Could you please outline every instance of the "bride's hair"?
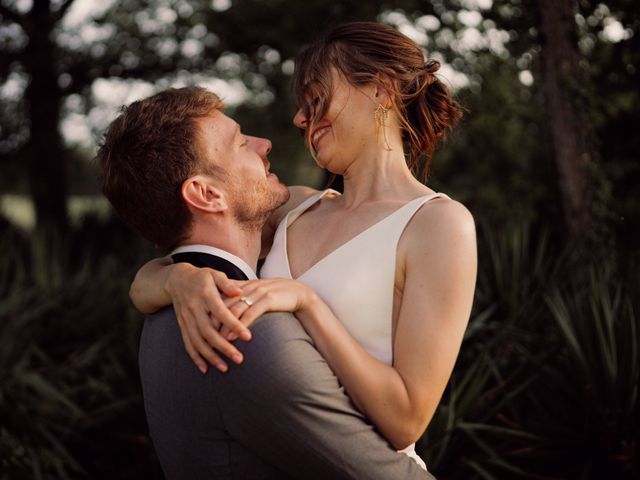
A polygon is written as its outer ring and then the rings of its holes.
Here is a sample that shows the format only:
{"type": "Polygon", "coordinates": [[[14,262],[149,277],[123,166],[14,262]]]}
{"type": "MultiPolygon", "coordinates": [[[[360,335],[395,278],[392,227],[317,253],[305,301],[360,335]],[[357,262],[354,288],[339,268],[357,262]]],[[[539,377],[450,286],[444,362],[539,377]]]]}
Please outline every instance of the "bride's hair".
{"type": "Polygon", "coordinates": [[[298,103],[309,123],[306,138],[307,146],[311,148],[309,136],[315,123],[325,115],[330,103],[332,90],[330,68],[336,68],[353,86],[361,86],[372,83],[380,85],[389,91],[392,101],[392,108],[399,119],[409,167],[415,170],[421,157],[425,157],[423,171],[426,177],[434,149],[447,130],[455,125],[462,115],[462,108],[453,98],[448,88],[435,74],[441,65],[436,60],[425,60],[422,49],[413,41],[390,26],[371,22],[354,22],[339,26],[329,31],[326,36],[305,49],[296,59],[295,90],[298,103]]]}

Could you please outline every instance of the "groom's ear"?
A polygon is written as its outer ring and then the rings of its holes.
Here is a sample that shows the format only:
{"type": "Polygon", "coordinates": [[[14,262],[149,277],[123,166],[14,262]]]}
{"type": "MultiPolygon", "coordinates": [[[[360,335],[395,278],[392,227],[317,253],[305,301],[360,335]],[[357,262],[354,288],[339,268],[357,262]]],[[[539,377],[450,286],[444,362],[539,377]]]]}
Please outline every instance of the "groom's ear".
{"type": "Polygon", "coordinates": [[[189,178],[183,182],[181,190],[182,197],[189,207],[203,212],[212,213],[220,213],[228,209],[228,206],[223,192],[215,186],[210,177],[203,175],[196,175],[189,178]]]}

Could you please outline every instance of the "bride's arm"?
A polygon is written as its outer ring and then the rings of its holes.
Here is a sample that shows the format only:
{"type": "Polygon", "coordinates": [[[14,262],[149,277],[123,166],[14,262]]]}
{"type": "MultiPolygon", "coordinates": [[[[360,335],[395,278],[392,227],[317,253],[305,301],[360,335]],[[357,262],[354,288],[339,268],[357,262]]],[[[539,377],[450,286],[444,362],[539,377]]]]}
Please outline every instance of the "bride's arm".
{"type": "MultiPolygon", "coordinates": [[[[416,441],[424,431],[437,407],[454,365],[471,310],[476,273],[476,251],[474,222],[470,214],[462,205],[455,202],[440,202],[418,212],[403,235],[400,264],[404,266],[405,280],[395,335],[393,366],[389,366],[370,355],[351,337],[342,324],[316,295],[306,295],[305,300],[298,302],[296,315],[311,336],[356,405],[397,449],[401,449],[416,441]]],[[[262,294],[242,292],[255,302],[242,316],[243,321],[251,321],[255,313],[262,309],[260,303],[269,304],[276,310],[278,293],[266,285],[262,294]],[[270,298],[261,300],[264,295],[270,298]]],[[[361,301],[367,302],[366,291],[361,301]]]]}
{"type": "MultiPolygon", "coordinates": [[[[226,285],[217,283],[217,278],[226,279],[226,276],[217,277],[212,269],[199,269],[185,263],[179,264],[174,264],[169,256],[150,260],[138,270],[130,288],[130,297],[135,307],[142,313],[150,314],[173,303],[174,295],[190,293],[194,303],[199,303],[204,306],[211,303],[212,299],[216,301],[215,295],[217,288],[210,291],[206,287],[217,287],[222,290],[226,285]],[[189,280],[203,286],[200,292],[193,288],[189,288],[189,280]]],[[[261,233],[261,258],[269,252],[277,226],[283,217],[291,210],[318,191],[312,188],[304,186],[289,186],[290,196],[288,201],[273,212],[267,221],[261,233]]]]}
{"type": "MultiPolygon", "coordinates": [[[[250,332],[228,311],[221,298],[219,290],[227,296],[237,295],[238,291],[233,282],[228,280],[225,274],[208,268],[200,269],[186,263],[174,264],[169,256],[154,259],[148,262],[137,272],[130,288],[130,297],[135,307],[142,313],[151,314],[168,305],[174,304],[185,347],[189,355],[201,371],[207,371],[207,361],[222,370],[226,369],[226,365],[212,348],[223,353],[229,358],[242,359],[237,350],[219,334],[219,328],[223,325],[238,336],[246,340],[250,338],[250,332]]],[[[309,187],[301,186],[289,187],[290,197],[287,202],[272,213],[263,230],[261,254],[266,255],[270,249],[275,231],[279,222],[288,212],[317,191],[309,187]]]]}
{"type": "Polygon", "coordinates": [[[219,353],[238,363],[242,363],[242,355],[233,344],[218,331],[223,324],[227,330],[234,332],[235,336],[248,341],[251,337],[249,330],[226,308],[219,291],[228,296],[238,295],[240,291],[235,281],[228,279],[224,273],[208,268],[198,268],[186,263],[173,263],[170,257],[163,257],[149,261],[138,271],[130,289],[130,296],[137,309],[146,314],[150,314],[173,303],[186,351],[203,374],[207,371],[207,362],[224,372],[229,368],[219,353]],[[193,322],[185,323],[183,318],[192,318],[193,322]],[[202,296],[206,301],[199,301],[202,296]]]}
{"type": "MultiPolygon", "coordinates": [[[[197,268],[186,264],[174,264],[169,256],[150,260],[138,270],[130,288],[130,297],[135,307],[141,312],[147,314],[153,313],[164,307],[173,303],[171,293],[167,287],[171,285],[172,281],[177,277],[176,286],[179,290],[181,284],[187,284],[181,280],[190,275],[194,278],[200,278],[196,275],[192,275],[197,268]]],[[[288,212],[317,191],[312,188],[304,186],[289,186],[290,196],[287,202],[272,212],[261,232],[261,258],[269,252],[277,226],[281,220],[288,212]]],[[[207,304],[208,297],[204,296],[202,303],[207,304]]],[[[217,285],[215,275],[213,286],[217,285]]],[[[205,279],[208,274],[204,273],[202,275],[205,279]]]]}

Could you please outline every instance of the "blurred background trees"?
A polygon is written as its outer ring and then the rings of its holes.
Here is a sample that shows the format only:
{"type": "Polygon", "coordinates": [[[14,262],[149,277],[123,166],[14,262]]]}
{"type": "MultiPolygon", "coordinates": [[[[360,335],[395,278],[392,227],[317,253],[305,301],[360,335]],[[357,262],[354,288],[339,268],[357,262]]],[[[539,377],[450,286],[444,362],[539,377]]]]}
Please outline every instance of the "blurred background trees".
{"type": "Polygon", "coordinates": [[[468,111],[464,121],[435,155],[429,185],[466,203],[479,223],[480,269],[474,311],[461,356],[440,410],[419,446],[432,470],[444,478],[633,478],[638,476],[638,281],[640,270],[640,201],[635,193],[640,182],[639,92],[640,12],[633,0],[435,0],[431,1],[215,0],[0,0],[0,208],[0,244],[4,253],[0,266],[0,470],[0,478],[161,478],[146,433],[137,378],[136,348],[141,319],[129,306],[125,291],[136,267],[154,251],[112,215],[100,195],[92,158],[101,134],[119,106],[173,85],[202,84],[221,94],[245,131],[273,139],[272,165],[283,181],[321,187],[326,177],[313,164],[291,122],[295,107],[291,86],[293,59],[300,48],[337,23],[352,20],[375,20],[391,24],[421,44],[428,55],[443,62],[442,74],[468,111]],[[122,449],[129,452],[124,462],[110,461],[122,449]]]}
{"type": "MultiPolygon", "coordinates": [[[[486,206],[499,211],[514,200],[528,210],[527,218],[535,217],[537,200],[562,207],[566,227],[576,234],[592,216],[591,204],[612,200],[619,181],[626,187],[639,179],[632,157],[638,146],[630,129],[601,130],[619,122],[630,125],[636,120],[638,36],[634,34],[640,20],[630,1],[617,0],[606,2],[563,0],[546,4],[546,0],[439,0],[431,2],[401,1],[390,5],[384,2],[314,1],[214,0],[137,0],[94,2],[83,0],[6,1],[0,4],[0,79],[3,101],[0,148],[4,174],[0,186],[6,192],[28,193],[33,201],[37,230],[65,233],[68,225],[66,199],[70,193],[97,193],[87,158],[117,105],[173,84],[206,82],[223,93],[233,92],[230,104],[236,116],[254,132],[275,139],[274,166],[290,182],[318,182],[318,177],[289,123],[294,109],[290,83],[295,52],[330,26],[351,19],[382,20],[406,32],[449,67],[443,72],[470,110],[465,124],[455,136],[456,147],[443,153],[447,159],[435,164],[434,180],[447,183],[464,169],[477,188],[462,188],[459,194],[472,201],[481,200],[476,173],[491,173],[484,183],[494,184],[504,174],[514,173],[486,206]],[[479,103],[494,90],[499,97],[490,109],[479,103]],[[503,155],[510,168],[503,170],[493,155],[503,155]],[[616,144],[605,144],[615,135],[616,144]],[[495,134],[508,128],[508,135],[495,134]],[[92,127],[93,139],[85,133],[92,127]]],[[[624,225],[635,224],[633,207],[618,199],[616,206],[624,209],[624,225]]],[[[499,220],[507,220],[512,213],[509,209],[499,220]]]]}

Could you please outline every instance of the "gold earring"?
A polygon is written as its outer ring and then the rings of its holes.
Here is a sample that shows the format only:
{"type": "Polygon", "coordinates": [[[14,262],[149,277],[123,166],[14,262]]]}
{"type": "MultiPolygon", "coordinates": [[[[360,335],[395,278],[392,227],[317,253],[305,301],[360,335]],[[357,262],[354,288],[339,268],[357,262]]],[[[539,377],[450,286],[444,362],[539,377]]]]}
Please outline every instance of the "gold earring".
{"type": "Polygon", "coordinates": [[[374,115],[378,132],[381,128],[382,132],[385,146],[385,150],[392,151],[392,149],[388,142],[386,134],[386,124],[388,113],[390,109],[385,107],[381,104],[378,104],[375,110],[374,115]]]}

